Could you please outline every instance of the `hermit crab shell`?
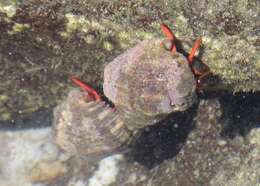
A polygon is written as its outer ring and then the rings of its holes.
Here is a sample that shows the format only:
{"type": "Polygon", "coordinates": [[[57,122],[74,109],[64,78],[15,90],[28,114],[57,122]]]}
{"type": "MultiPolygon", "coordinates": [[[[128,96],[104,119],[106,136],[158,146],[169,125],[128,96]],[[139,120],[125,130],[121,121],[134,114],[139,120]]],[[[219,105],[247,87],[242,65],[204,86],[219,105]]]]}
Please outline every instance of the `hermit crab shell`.
{"type": "Polygon", "coordinates": [[[131,134],[125,126],[120,120],[119,113],[113,110],[107,106],[102,102],[93,101],[90,97],[87,96],[77,89],[71,91],[65,101],[64,101],[54,109],[54,119],[53,126],[54,136],[57,144],[65,151],[69,154],[74,155],[93,155],[98,156],[107,155],[114,152],[122,150],[130,140],[131,134]]]}
{"type": "Polygon", "coordinates": [[[172,53],[166,50],[161,44],[161,40],[147,40],[138,44],[134,47],[128,50],[116,58],[105,67],[104,76],[104,82],[103,86],[105,95],[115,104],[116,111],[110,108],[100,101],[93,101],[91,96],[87,96],[78,90],[72,90],[65,101],[55,108],[54,115],[54,134],[57,144],[68,153],[82,155],[106,155],[122,150],[138,136],[140,129],[153,124],[162,119],[170,113],[177,111],[183,111],[190,107],[196,100],[196,82],[185,57],[179,53],[172,53]]]}
{"type": "Polygon", "coordinates": [[[190,107],[196,100],[196,82],[187,60],[182,54],[177,52],[174,54],[171,52],[166,50],[162,45],[162,41],[158,39],[142,41],[134,47],[121,54],[105,67],[104,74],[104,82],[103,87],[104,93],[115,105],[119,112],[121,112],[120,116],[126,120],[127,126],[130,130],[136,130],[155,123],[171,112],[179,111],[183,111],[190,107]]]}

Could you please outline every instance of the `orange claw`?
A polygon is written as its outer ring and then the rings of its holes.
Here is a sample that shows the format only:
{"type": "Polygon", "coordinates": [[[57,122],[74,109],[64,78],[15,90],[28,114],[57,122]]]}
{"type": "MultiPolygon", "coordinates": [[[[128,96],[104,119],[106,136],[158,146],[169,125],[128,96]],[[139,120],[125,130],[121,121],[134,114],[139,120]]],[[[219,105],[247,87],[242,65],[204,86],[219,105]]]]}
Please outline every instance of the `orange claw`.
{"type": "Polygon", "coordinates": [[[173,41],[175,40],[175,36],[174,35],[170,29],[167,25],[162,23],[161,25],[160,25],[163,32],[165,36],[169,39],[173,41]]]}
{"type": "MultiPolygon", "coordinates": [[[[202,38],[201,37],[197,38],[188,56],[188,62],[194,75],[195,77],[196,75],[197,83],[198,90],[201,83],[200,81],[206,77],[211,74],[211,72],[208,66],[203,63],[200,64],[202,64],[204,68],[199,67],[199,68],[196,67],[196,63],[193,63],[193,60],[196,52],[200,46],[202,42],[202,38]]],[[[168,39],[172,42],[172,46],[171,51],[174,53],[178,52],[177,51],[175,43],[177,39],[176,38],[172,31],[170,29],[166,24],[162,24],[160,25],[163,33],[167,38],[168,39]]]]}
{"type": "Polygon", "coordinates": [[[162,23],[161,26],[160,24],[162,30],[164,34],[168,39],[172,41],[173,45],[171,50],[174,54],[176,51],[176,46],[174,42],[176,39],[175,35],[173,33],[167,25],[162,23]]]}
{"type": "Polygon", "coordinates": [[[89,93],[91,97],[93,97],[95,101],[101,101],[101,96],[92,88],[84,83],[78,79],[74,77],[70,77],[71,80],[77,85],[81,87],[81,88],[89,93]]]}
{"type": "Polygon", "coordinates": [[[189,54],[188,58],[189,64],[192,64],[193,59],[195,55],[196,50],[199,48],[202,42],[202,38],[200,37],[198,38],[197,39],[194,44],[192,48],[190,53],[189,54]]]}

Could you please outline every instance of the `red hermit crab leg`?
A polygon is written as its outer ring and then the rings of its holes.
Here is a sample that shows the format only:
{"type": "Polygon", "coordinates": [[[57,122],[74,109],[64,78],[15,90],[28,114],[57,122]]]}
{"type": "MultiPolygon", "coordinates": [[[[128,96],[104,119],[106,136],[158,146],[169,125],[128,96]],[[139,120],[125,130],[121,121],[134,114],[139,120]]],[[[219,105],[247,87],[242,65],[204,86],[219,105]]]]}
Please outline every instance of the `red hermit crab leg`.
{"type": "MultiPolygon", "coordinates": [[[[188,61],[190,65],[192,65],[194,57],[196,52],[200,46],[202,42],[202,38],[200,37],[198,38],[197,38],[188,56],[188,61]]],[[[203,74],[203,73],[199,71],[195,68],[192,67],[192,72],[193,70],[194,75],[199,75],[199,76],[203,74]]]]}
{"type": "MultiPolygon", "coordinates": [[[[191,50],[191,51],[188,56],[188,61],[191,66],[193,64],[193,60],[196,52],[197,50],[200,46],[202,42],[202,38],[200,37],[198,38],[197,38],[191,50]]],[[[211,72],[207,66],[203,63],[205,69],[206,67],[206,70],[201,71],[193,67],[192,66],[192,70],[194,74],[194,75],[199,76],[198,80],[200,80],[209,75],[211,72]]]]}
{"type": "MultiPolygon", "coordinates": [[[[100,102],[98,101],[102,101],[101,97],[93,88],[88,85],[84,83],[78,79],[74,77],[70,77],[70,78],[74,83],[80,87],[89,94],[89,96],[93,98],[94,100],[100,102]]],[[[114,107],[110,107],[112,111],[116,111],[116,108],[114,107]]],[[[104,101],[104,105],[108,105],[105,103],[104,101]]]]}
{"type": "Polygon", "coordinates": [[[167,25],[162,23],[161,25],[160,25],[163,32],[166,37],[171,41],[173,45],[172,46],[171,50],[174,54],[177,50],[176,49],[176,46],[174,42],[176,41],[176,37],[175,36],[168,26],[167,25]]]}
{"type": "Polygon", "coordinates": [[[89,93],[92,98],[96,101],[101,101],[101,96],[92,88],[84,83],[78,79],[74,77],[69,78],[77,85],[79,86],[88,93],[89,93]]]}
{"type": "MultiPolygon", "coordinates": [[[[208,66],[205,64],[201,62],[201,63],[194,62],[194,57],[196,52],[200,46],[202,42],[202,38],[200,36],[195,42],[187,58],[192,71],[197,80],[198,86],[201,82],[201,78],[202,79],[208,76],[211,72],[208,66]]],[[[177,51],[176,46],[175,41],[176,43],[176,38],[175,36],[169,27],[165,24],[161,24],[161,28],[164,34],[172,43],[171,42],[172,46],[168,48],[174,53],[178,52],[177,51]]]]}
{"type": "MultiPolygon", "coordinates": [[[[165,24],[161,24],[161,28],[164,34],[172,43],[172,48],[170,50],[174,53],[176,53],[177,50],[174,41],[176,41],[176,37],[175,36],[169,27],[165,24]]],[[[188,56],[188,61],[190,65],[192,65],[193,59],[197,50],[200,47],[202,40],[200,36],[195,42],[194,46],[192,47],[191,51],[188,56]]],[[[204,74],[194,68],[192,66],[191,69],[194,75],[201,75],[204,74]]]]}
{"type": "Polygon", "coordinates": [[[192,48],[190,53],[189,54],[188,59],[190,66],[192,64],[194,56],[195,56],[195,53],[200,46],[202,42],[202,38],[200,37],[198,38],[197,39],[194,44],[192,48]]]}

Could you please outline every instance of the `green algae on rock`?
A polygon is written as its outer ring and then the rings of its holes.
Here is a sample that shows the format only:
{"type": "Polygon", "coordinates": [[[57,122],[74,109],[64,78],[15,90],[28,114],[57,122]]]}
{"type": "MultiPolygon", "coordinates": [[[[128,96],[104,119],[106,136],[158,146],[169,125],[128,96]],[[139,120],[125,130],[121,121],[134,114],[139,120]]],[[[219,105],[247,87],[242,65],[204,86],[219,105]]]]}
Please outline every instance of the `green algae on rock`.
{"type": "Polygon", "coordinates": [[[17,7],[17,0],[1,0],[0,3],[0,12],[6,13],[6,15],[10,18],[15,15],[17,7]]]}
{"type": "MultiPolygon", "coordinates": [[[[225,8],[228,2],[224,1],[215,3],[211,2],[207,3],[203,2],[199,3],[191,2],[181,2],[183,3],[177,2],[172,3],[171,8],[174,9],[175,17],[171,17],[174,21],[176,35],[180,37],[180,40],[191,42],[190,35],[195,34],[203,37],[204,44],[204,48],[202,56],[202,60],[211,68],[213,73],[221,79],[221,85],[218,89],[233,91],[237,92],[241,91],[246,92],[259,90],[259,75],[260,57],[258,51],[259,47],[256,44],[259,37],[257,34],[256,14],[257,10],[256,2],[231,2],[231,9],[225,8]],[[177,13],[182,7],[187,7],[183,13],[177,13]]],[[[123,12],[120,8],[118,13],[107,14],[95,8],[100,6],[107,11],[113,8],[120,7],[127,7],[131,5],[120,4],[119,2],[109,3],[109,8],[106,8],[101,5],[107,2],[103,2],[90,4],[87,7],[93,6],[93,14],[100,13],[101,18],[96,20],[103,25],[104,19],[110,20],[114,18],[115,22],[107,24],[107,28],[111,27],[112,28],[121,30],[125,26],[117,16],[123,12]],[[122,28],[115,26],[117,21],[122,25],[122,28]]],[[[127,34],[127,38],[118,40],[119,44],[125,48],[128,48],[133,45],[131,43],[125,44],[125,41],[131,41],[137,38],[141,39],[147,36],[142,35],[142,30],[134,28],[135,23],[132,23],[134,29],[129,28],[127,34]],[[135,32],[135,34],[131,34],[131,32],[135,32]]],[[[157,30],[159,21],[156,19],[149,22],[151,31],[146,29],[146,35],[152,34],[152,38],[157,36],[153,34],[152,30],[157,30]]],[[[164,7],[159,10],[166,13],[170,10],[164,7]]],[[[185,49],[189,48],[184,41],[183,45],[185,49]]],[[[164,22],[169,22],[169,13],[167,18],[164,22]]],[[[148,5],[151,2],[149,1],[143,3],[148,5]]],[[[131,14],[126,8],[126,14],[131,14]]],[[[115,37],[113,32],[109,33],[115,37]]],[[[169,0],[166,4],[171,4],[169,0]]],[[[133,4],[138,5],[138,1],[133,4]]],[[[88,20],[86,16],[84,20],[88,20]]],[[[106,34],[107,32],[101,33],[106,34]]]]}

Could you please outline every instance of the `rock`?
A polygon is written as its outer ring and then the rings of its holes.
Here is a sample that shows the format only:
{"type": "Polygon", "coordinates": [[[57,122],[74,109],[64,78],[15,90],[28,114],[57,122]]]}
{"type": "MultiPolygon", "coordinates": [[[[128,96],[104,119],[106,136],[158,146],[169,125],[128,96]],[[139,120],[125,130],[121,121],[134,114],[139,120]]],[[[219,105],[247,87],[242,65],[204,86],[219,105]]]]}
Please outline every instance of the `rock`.
{"type": "MultiPolygon", "coordinates": [[[[213,185],[234,186],[232,185],[243,186],[259,185],[260,171],[260,137],[260,128],[256,128],[251,130],[247,137],[249,141],[248,145],[252,147],[252,150],[245,155],[247,156],[244,156],[242,162],[241,160],[237,163],[232,162],[230,163],[226,162],[230,165],[227,169],[223,169],[218,172],[213,178],[210,183],[213,185]]],[[[236,157],[232,157],[233,160],[239,156],[237,154],[236,157]]]]}
{"type": "Polygon", "coordinates": [[[30,173],[29,178],[30,176],[29,180],[33,183],[48,181],[56,178],[62,175],[68,171],[64,165],[64,163],[56,161],[51,162],[49,161],[43,162],[45,161],[42,161],[37,164],[29,171],[30,173]]]}
{"type": "Polygon", "coordinates": [[[90,185],[100,185],[104,186],[113,185],[176,185],[197,185],[204,184],[213,186],[222,185],[247,185],[245,186],[257,185],[259,176],[259,128],[254,128],[245,136],[238,136],[235,138],[227,138],[222,135],[223,127],[231,120],[222,112],[227,109],[216,99],[210,99],[202,100],[198,107],[187,111],[187,113],[175,114],[158,124],[147,128],[132,146],[131,151],[107,156],[103,159],[89,156],[73,156],[69,153],[64,153],[54,144],[53,131],[49,128],[14,131],[0,131],[0,145],[3,147],[0,153],[0,185],[7,186],[16,186],[18,182],[22,186],[32,186],[36,184],[43,186],[90,185]],[[178,123],[177,128],[172,125],[178,123]]]}
{"type": "Polygon", "coordinates": [[[60,152],[58,148],[53,142],[50,128],[44,128],[42,129],[34,129],[22,131],[0,131],[0,143],[3,148],[1,149],[0,154],[0,185],[3,186],[16,186],[14,185],[25,186],[33,185],[44,181],[48,181],[56,178],[64,174],[68,171],[64,162],[68,158],[60,152]]]}
{"type": "Polygon", "coordinates": [[[11,121],[15,113],[20,113],[21,117],[40,109],[53,107],[68,91],[67,75],[72,74],[81,77],[85,82],[102,87],[102,75],[105,65],[115,57],[141,40],[162,37],[159,25],[162,21],[172,27],[181,44],[180,51],[189,51],[196,36],[202,36],[203,42],[203,49],[200,54],[200,59],[209,66],[215,76],[210,84],[213,90],[226,90],[238,92],[246,92],[259,90],[260,75],[259,32],[258,16],[259,8],[259,0],[247,1],[240,0],[222,1],[188,1],[176,0],[173,4],[171,0],[153,3],[137,1],[129,3],[122,1],[102,1],[98,2],[94,1],[87,3],[81,0],[77,1],[61,2],[56,0],[52,1],[29,1],[3,1],[0,5],[0,21],[1,29],[0,46],[0,61],[1,69],[0,76],[4,83],[2,84],[5,96],[9,98],[0,110],[0,119],[11,121]],[[23,102],[18,101],[22,98],[23,102]]]}

